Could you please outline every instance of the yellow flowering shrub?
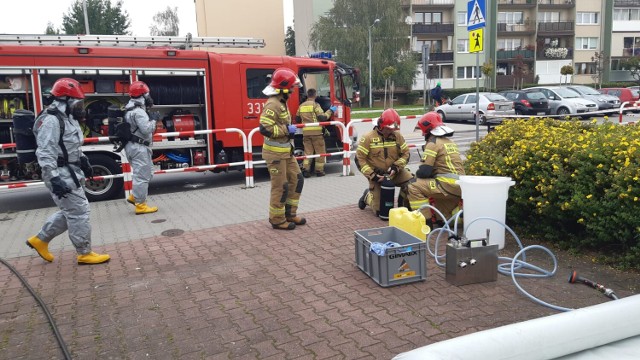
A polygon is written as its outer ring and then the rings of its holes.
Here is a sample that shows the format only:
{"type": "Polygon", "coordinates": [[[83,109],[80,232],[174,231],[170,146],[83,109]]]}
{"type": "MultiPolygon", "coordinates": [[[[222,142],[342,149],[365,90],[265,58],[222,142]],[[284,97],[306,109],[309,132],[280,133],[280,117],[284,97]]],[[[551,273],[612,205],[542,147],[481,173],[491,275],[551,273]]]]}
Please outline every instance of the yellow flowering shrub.
{"type": "Polygon", "coordinates": [[[608,122],[599,125],[594,122],[587,123],[575,120],[532,119],[506,120],[481,141],[473,144],[468,152],[465,167],[468,175],[510,176],[517,184],[510,189],[507,211],[508,222],[532,235],[554,241],[565,247],[595,249],[610,259],[614,259],[618,266],[640,268],[640,158],[640,126],[622,126],[608,122]]]}

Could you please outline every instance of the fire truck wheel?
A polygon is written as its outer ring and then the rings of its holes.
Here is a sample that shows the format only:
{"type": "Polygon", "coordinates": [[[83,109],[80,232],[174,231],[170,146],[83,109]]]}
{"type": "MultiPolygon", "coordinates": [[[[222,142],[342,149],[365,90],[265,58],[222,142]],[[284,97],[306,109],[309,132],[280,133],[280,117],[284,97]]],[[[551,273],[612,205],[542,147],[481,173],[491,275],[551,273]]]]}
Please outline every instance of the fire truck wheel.
{"type": "MultiPolygon", "coordinates": [[[[95,181],[87,179],[85,186],[85,192],[90,202],[106,200],[114,198],[122,194],[123,186],[123,179],[120,178],[95,181]]],[[[94,176],[102,176],[113,175],[121,173],[120,167],[114,159],[104,154],[88,154],[89,159],[93,169],[94,176]]]]}

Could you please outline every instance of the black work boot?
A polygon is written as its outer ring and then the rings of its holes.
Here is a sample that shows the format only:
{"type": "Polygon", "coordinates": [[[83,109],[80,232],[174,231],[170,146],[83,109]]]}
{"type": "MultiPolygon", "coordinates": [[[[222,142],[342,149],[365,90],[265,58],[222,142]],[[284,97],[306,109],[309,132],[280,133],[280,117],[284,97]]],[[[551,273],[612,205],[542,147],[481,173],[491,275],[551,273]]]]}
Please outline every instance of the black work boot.
{"type": "Polygon", "coordinates": [[[362,196],[360,198],[358,202],[358,205],[359,209],[364,210],[366,206],[366,198],[369,192],[369,191],[368,187],[364,192],[362,196]]]}
{"type": "Polygon", "coordinates": [[[295,217],[288,217],[286,218],[287,222],[293,223],[296,225],[305,225],[306,223],[306,218],[298,216],[293,216],[295,217]]]}
{"type": "Polygon", "coordinates": [[[304,169],[303,168],[302,173],[303,177],[306,178],[310,178],[311,176],[310,172],[308,170],[304,169]]]}
{"type": "Polygon", "coordinates": [[[291,230],[295,229],[296,225],[295,223],[286,221],[280,224],[272,224],[273,229],[286,230],[291,230]]]}
{"type": "Polygon", "coordinates": [[[325,172],[324,171],[320,171],[315,173],[317,177],[320,177],[325,176],[325,172]]]}

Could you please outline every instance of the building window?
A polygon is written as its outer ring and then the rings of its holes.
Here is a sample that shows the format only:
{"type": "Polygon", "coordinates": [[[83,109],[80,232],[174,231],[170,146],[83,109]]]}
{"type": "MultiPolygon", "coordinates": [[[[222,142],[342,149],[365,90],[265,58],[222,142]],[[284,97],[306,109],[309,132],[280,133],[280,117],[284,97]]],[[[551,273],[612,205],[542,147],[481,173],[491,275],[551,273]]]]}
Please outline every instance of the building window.
{"type": "Polygon", "coordinates": [[[575,46],[576,50],[594,50],[598,48],[598,38],[594,37],[577,37],[576,39],[575,46]]]}
{"type": "Polygon", "coordinates": [[[575,63],[575,68],[576,74],[581,75],[586,75],[595,74],[596,72],[596,68],[595,63],[575,63]]]}
{"type": "Polygon", "coordinates": [[[558,12],[539,12],[537,18],[538,22],[559,22],[560,20],[560,13],[558,12]]]}
{"type": "Polygon", "coordinates": [[[577,12],[576,20],[576,24],[587,25],[595,25],[599,24],[598,15],[600,14],[596,12],[577,12]]]}
{"type": "Polygon", "coordinates": [[[435,13],[427,12],[416,12],[414,15],[414,23],[423,24],[429,24],[442,23],[442,13],[440,12],[433,12],[435,13]]]}
{"type": "Polygon", "coordinates": [[[624,70],[623,68],[623,64],[624,60],[620,59],[611,59],[611,65],[610,69],[613,70],[624,70]]]}
{"type": "Polygon", "coordinates": [[[640,20],[640,9],[631,8],[623,9],[619,9],[614,9],[614,20],[623,21],[633,21],[640,20]]]}
{"type": "Polygon", "coordinates": [[[640,55],[640,37],[624,37],[623,40],[623,56],[636,56],[640,55]]]}
{"type": "Polygon", "coordinates": [[[467,66],[463,67],[457,67],[457,79],[471,79],[476,77],[474,75],[475,71],[475,66],[467,66]]]}
{"type": "Polygon", "coordinates": [[[442,40],[417,40],[416,42],[416,46],[415,51],[422,52],[423,45],[428,44],[430,45],[430,53],[438,53],[442,52],[442,40]]]}
{"type": "Polygon", "coordinates": [[[457,11],[457,25],[460,26],[466,26],[467,24],[467,13],[463,11],[459,11],[458,13],[457,11]]]}
{"type": "Polygon", "coordinates": [[[498,23],[515,24],[522,24],[524,23],[523,16],[523,12],[499,12],[498,15],[498,23]]]}
{"type": "Polygon", "coordinates": [[[508,38],[504,38],[502,39],[498,39],[498,50],[520,50],[522,47],[522,39],[508,38]]]}
{"type": "Polygon", "coordinates": [[[457,52],[460,53],[465,53],[469,51],[469,40],[467,39],[458,39],[457,42],[457,52]]]}

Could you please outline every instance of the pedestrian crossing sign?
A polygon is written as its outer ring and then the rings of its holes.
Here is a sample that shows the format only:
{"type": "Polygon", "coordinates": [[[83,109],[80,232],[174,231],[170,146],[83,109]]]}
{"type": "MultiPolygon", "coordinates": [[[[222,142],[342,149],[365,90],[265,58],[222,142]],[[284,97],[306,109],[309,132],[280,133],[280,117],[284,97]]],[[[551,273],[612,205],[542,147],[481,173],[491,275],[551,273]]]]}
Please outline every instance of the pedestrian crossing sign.
{"type": "Polygon", "coordinates": [[[486,7],[485,0],[469,0],[467,8],[467,27],[468,31],[470,31],[485,27],[486,23],[486,17],[484,16],[486,7]]]}
{"type": "Polygon", "coordinates": [[[484,29],[480,28],[469,32],[469,52],[472,53],[482,52],[483,50],[483,43],[484,41],[483,30],[484,29]]]}

